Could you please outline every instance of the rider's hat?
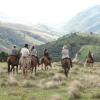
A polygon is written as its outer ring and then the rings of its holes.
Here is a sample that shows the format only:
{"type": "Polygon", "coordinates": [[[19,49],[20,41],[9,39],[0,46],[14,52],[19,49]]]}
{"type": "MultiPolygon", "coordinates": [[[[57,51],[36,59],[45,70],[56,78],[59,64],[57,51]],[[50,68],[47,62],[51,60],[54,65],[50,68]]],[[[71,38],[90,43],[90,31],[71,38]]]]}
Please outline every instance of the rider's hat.
{"type": "Polygon", "coordinates": [[[64,45],[62,49],[67,49],[68,48],[67,45],[64,45]]]}
{"type": "Polygon", "coordinates": [[[27,45],[26,43],[24,47],[28,47],[28,43],[27,45]]]}
{"type": "Polygon", "coordinates": [[[14,45],[13,48],[16,48],[16,45],[14,45]]]}

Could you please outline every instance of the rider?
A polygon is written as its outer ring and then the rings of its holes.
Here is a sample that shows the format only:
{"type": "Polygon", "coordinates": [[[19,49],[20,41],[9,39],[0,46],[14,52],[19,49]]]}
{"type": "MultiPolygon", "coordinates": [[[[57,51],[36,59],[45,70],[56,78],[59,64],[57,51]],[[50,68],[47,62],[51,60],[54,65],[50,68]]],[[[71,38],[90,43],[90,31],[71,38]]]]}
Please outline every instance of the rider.
{"type": "Polygon", "coordinates": [[[37,51],[34,45],[33,45],[31,49],[31,54],[30,52],[31,56],[32,56],[36,57],[38,62],[38,66],[39,64],[39,60],[37,51]]]}
{"type": "Polygon", "coordinates": [[[16,63],[18,63],[18,55],[17,50],[15,45],[14,45],[11,52],[11,56],[14,56],[16,60],[16,63]]]}
{"type": "Polygon", "coordinates": [[[52,59],[50,57],[47,49],[44,49],[44,57],[47,57],[49,61],[50,60],[52,59]]]}
{"type": "Polygon", "coordinates": [[[22,48],[20,54],[21,52],[21,57],[28,57],[30,54],[28,48],[28,44],[25,44],[24,48],[22,48]]]}
{"type": "Polygon", "coordinates": [[[28,48],[28,44],[24,44],[26,45],[21,49],[20,54],[21,52],[21,57],[19,61],[20,69],[21,67],[21,62],[23,58],[26,58],[27,59],[30,54],[28,48]]]}
{"type": "Polygon", "coordinates": [[[16,57],[17,55],[17,50],[15,45],[14,45],[11,52],[11,55],[16,57]]]}
{"type": "Polygon", "coordinates": [[[90,57],[94,63],[93,54],[89,49],[88,57],[90,57]]]}
{"type": "Polygon", "coordinates": [[[62,49],[62,53],[61,51],[62,55],[62,60],[65,59],[69,59],[70,60],[70,64],[72,68],[72,61],[70,57],[69,56],[69,50],[67,46],[68,45],[64,45],[62,49]]]}

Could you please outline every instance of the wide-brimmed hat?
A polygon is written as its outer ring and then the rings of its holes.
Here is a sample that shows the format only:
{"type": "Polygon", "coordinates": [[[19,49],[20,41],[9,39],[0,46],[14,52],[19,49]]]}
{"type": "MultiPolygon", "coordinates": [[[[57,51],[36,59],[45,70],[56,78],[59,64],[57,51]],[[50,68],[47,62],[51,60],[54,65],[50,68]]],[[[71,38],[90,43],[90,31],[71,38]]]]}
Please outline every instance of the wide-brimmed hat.
{"type": "Polygon", "coordinates": [[[26,43],[24,47],[28,47],[28,43],[27,45],[26,43]]]}
{"type": "Polygon", "coordinates": [[[16,48],[16,45],[14,45],[13,48],[16,48]]]}
{"type": "Polygon", "coordinates": [[[67,49],[69,47],[66,45],[64,45],[62,49],[67,49]]]}

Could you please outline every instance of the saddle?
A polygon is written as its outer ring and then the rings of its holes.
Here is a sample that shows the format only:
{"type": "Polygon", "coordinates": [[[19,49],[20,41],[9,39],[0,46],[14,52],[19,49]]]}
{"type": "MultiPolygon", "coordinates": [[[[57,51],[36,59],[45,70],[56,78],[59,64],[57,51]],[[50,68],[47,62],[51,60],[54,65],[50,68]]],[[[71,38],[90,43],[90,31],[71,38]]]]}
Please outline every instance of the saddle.
{"type": "Polygon", "coordinates": [[[61,61],[62,65],[64,63],[68,63],[72,68],[72,62],[71,58],[65,57],[67,58],[62,59],[61,61]]]}
{"type": "Polygon", "coordinates": [[[18,57],[14,55],[10,55],[7,60],[7,62],[9,62],[15,65],[19,63],[18,57]]]}

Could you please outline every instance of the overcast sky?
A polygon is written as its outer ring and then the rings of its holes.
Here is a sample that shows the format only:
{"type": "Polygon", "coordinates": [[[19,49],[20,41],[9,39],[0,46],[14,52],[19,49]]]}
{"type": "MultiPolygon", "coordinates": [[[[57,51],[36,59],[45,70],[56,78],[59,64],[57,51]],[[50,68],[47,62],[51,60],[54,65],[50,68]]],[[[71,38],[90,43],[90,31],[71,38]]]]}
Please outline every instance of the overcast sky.
{"type": "Polygon", "coordinates": [[[78,13],[84,10],[93,6],[98,5],[100,4],[100,0],[0,0],[0,15],[4,15],[1,17],[5,16],[5,19],[12,21],[18,22],[29,23],[27,24],[43,23],[52,24],[50,25],[59,24],[65,22],[66,22],[73,17],[78,13]],[[9,16],[9,20],[8,18],[9,16]]]}

